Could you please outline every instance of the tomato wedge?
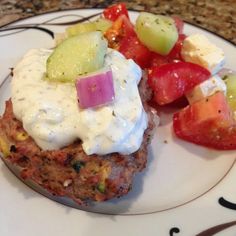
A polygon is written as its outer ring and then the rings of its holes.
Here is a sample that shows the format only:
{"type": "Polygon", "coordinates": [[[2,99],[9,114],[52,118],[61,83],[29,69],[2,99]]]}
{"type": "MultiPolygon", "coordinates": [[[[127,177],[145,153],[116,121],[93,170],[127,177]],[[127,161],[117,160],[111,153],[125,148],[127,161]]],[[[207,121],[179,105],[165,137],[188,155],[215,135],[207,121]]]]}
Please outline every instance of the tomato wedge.
{"type": "Polygon", "coordinates": [[[115,4],[106,8],[103,12],[103,16],[107,19],[113,21],[117,20],[118,17],[122,15],[125,15],[128,19],[129,17],[128,13],[125,3],[118,3],[116,4],[115,4]]]}
{"type": "Polygon", "coordinates": [[[183,34],[184,24],[183,20],[179,17],[177,16],[172,16],[173,20],[174,18],[175,24],[179,34],[183,34]]]}
{"type": "Polygon", "coordinates": [[[178,62],[174,63],[171,63],[157,67],[153,67],[148,75],[148,84],[152,89],[154,93],[154,98],[156,102],[160,105],[168,104],[174,101],[182,96],[188,91],[192,89],[197,85],[202,82],[210,78],[211,74],[208,70],[198,65],[192,63],[186,62],[178,62]]]}
{"type": "Polygon", "coordinates": [[[113,24],[111,28],[106,31],[104,35],[107,39],[108,41],[109,47],[113,48],[119,51],[128,59],[133,59],[142,69],[146,68],[150,65],[151,57],[152,54],[149,49],[140,42],[137,36],[133,25],[130,21],[125,15],[122,15],[118,17],[118,18],[113,24]]]}
{"type": "Polygon", "coordinates": [[[158,67],[162,65],[167,64],[174,61],[170,60],[167,56],[165,56],[152,52],[152,54],[150,64],[150,69],[155,68],[153,67],[158,67]]]}
{"type": "Polygon", "coordinates": [[[186,37],[186,35],[184,34],[180,34],[178,38],[178,40],[173,48],[167,56],[169,59],[182,60],[181,54],[181,50],[183,45],[183,42],[186,37]]]}
{"type": "Polygon", "coordinates": [[[176,135],[180,138],[193,143],[221,150],[227,150],[236,149],[236,123],[233,118],[232,113],[227,102],[226,98],[222,92],[219,92],[209,97],[199,101],[185,108],[179,112],[174,114],[173,121],[173,128],[176,135]]]}
{"type": "Polygon", "coordinates": [[[137,36],[133,36],[131,37],[124,37],[121,41],[120,45],[119,50],[127,59],[133,59],[142,69],[147,68],[150,64],[150,60],[152,55],[151,51],[138,40],[137,36]]]}
{"type": "Polygon", "coordinates": [[[126,15],[121,15],[114,21],[112,25],[104,34],[105,38],[108,40],[108,44],[110,48],[116,49],[118,50],[120,46],[120,43],[123,38],[136,36],[136,34],[134,30],[134,26],[133,25],[127,17],[126,15]]]}

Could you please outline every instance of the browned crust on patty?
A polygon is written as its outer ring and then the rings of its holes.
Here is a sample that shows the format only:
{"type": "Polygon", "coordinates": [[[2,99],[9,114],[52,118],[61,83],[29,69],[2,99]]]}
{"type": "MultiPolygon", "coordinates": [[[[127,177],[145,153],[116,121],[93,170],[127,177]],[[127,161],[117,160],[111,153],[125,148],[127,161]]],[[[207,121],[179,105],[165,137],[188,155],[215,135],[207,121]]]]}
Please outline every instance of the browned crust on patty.
{"type": "Polygon", "coordinates": [[[22,178],[30,180],[47,190],[54,195],[59,196],[65,196],[70,198],[80,204],[89,200],[94,201],[104,201],[112,198],[119,197],[128,193],[131,188],[134,175],[145,168],[147,160],[147,147],[150,141],[154,125],[151,113],[147,105],[144,106],[149,115],[149,124],[148,128],[145,132],[140,149],[136,152],[130,155],[123,155],[116,153],[101,156],[99,155],[86,155],[83,150],[80,140],[62,149],[53,151],[44,151],[39,148],[34,141],[24,130],[21,122],[16,119],[13,113],[12,104],[10,100],[6,102],[5,112],[0,119],[0,149],[5,155],[4,159],[13,164],[21,169],[21,174],[22,178]]]}

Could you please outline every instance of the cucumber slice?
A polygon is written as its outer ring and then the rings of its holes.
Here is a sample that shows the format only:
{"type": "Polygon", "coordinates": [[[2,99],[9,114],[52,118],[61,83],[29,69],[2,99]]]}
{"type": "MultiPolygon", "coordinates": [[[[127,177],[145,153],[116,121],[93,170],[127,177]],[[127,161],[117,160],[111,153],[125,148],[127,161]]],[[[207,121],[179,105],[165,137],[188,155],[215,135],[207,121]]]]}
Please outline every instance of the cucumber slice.
{"type": "Polygon", "coordinates": [[[94,24],[89,22],[90,23],[79,23],[69,27],[66,29],[66,33],[68,37],[70,37],[80,34],[93,31],[96,31],[96,28],[94,24]]]}
{"type": "Polygon", "coordinates": [[[142,43],[146,46],[152,51],[156,52],[162,55],[167,55],[171,50],[174,46],[178,39],[178,33],[174,20],[170,17],[143,12],[142,12],[137,19],[135,26],[135,27],[138,37],[142,43]]]}
{"type": "Polygon", "coordinates": [[[100,18],[93,22],[79,23],[69,27],[66,29],[66,33],[68,37],[74,36],[82,33],[94,31],[100,31],[104,32],[109,28],[111,27],[112,23],[111,21],[104,19],[100,18]]]}
{"type": "Polygon", "coordinates": [[[236,111],[236,75],[228,75],[225,80],[225,82],[227,89],[227,100],[230,106],[233,111],[236,111]]]}
{"type": "Polygon", "coordinates": [[[104,33],[105,32],[112,26],[112,21],[106,19],[100,18],[98,19],[94,22],[93,23],[95,24],[96,28],[96,30],[101,31],[104,33]]]}
{"type": "Polygon", "coordinates": [[[62,42],[53,52],[50,56],[47,61],[47,66],[46,79],[51,81],[70,82],[74,82],[77,76],[80,75],[95,71],[103,67],[105,54],[107,50],[107,41],[103,37],[102,33],[98,31],[86,33],[71,37],[62,42]]]}

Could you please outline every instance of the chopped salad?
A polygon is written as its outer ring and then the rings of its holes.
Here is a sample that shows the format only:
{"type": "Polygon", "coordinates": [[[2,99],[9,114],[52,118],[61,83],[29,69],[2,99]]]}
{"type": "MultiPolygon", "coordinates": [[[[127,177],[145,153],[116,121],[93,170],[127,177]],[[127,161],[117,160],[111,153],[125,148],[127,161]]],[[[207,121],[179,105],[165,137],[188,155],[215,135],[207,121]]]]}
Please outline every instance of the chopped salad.
{"type": "Polygon", "coordinates": [[[119,3],[106,8],[103,12],[102,16],[94,22],[82,23],[68,27],[66,31],[66,39],[76,35],[95,30],[101,31],[108,42],[108,47],[115,49],[122,53],[128,59],[133,59],[147,74],[147,83],[153,95],[152,101],[161,106],[165,106],[169,104],[174,103],[184,97],[187,99],[188,103],[183,109],[176,112],[173,117],[173,132],[180,138],[193,143],[221,150],[236,149],[236,122],[234,116],[236,109],[236,73],[227,69],[223,69],[225,62],[225,56],[223,50],[209,40],[205,35],[199,34],[188,35],[184,34],[184,23],[178,16],[171,17],[149,13],[141,12],[134,25],[131,21],[127,9],[124,3],[119,3]]]}

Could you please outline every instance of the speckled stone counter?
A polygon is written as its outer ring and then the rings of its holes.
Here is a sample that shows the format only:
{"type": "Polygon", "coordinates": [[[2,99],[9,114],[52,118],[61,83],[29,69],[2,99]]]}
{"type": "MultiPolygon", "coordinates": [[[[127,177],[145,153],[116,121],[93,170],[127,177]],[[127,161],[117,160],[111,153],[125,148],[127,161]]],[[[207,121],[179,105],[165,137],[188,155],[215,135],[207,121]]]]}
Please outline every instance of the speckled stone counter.
{"type": "MultiPolygon", "coordinates": [[[[124,1],[129,9],[143,11],[143,10],[158,13],[170,15],[177,15],[186,21],[205,28],[220,35],[234,43],[236,43],[236,0],[162,0],[133,0],[131,1],[124,1]]],[[[82,8],[105,7],[114,3],[119,2],[110,0],[105,1],[99,0],[25,0],[0,0],[0,26],[16,20],[41,13],[59,10],[63,9],[82,8]]]]}

